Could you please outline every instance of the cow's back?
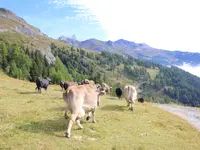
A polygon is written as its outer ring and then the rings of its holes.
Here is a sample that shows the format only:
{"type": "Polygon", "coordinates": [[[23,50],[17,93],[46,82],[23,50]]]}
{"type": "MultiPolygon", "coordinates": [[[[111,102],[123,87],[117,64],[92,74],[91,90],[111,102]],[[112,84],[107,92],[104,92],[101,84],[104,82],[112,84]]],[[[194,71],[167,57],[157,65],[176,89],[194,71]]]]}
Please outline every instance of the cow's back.
{"type": "Polygon", "coordinates": [[[80,110],[83,106],[86,109],[91,109],[97,107],[97,95],[96,90],[88,84],[86,85],[72,86],[68,87],[67,91],[66,92],[66,99],[65,99],[67,103],[69,108],[72,112],[73,113],[79,113],[80,110]]]}
{"type": "Polygon", "coordinates": [[[84,98],[84,93],[81,93],[74,88],[71,88],[69,87],[66,92],[66,95],[63,96],[67,96],[65,98],[65,100],[68,106],[68,109],[74,114],[76,114],[80,112],[80,108],[82,107],[84,101],[83,96],[84,98]]]}
{"type": "Polygon", "coordinates": [[[128,85],[124,87],[124,96],[126,100],[134,101],[137,97],[137,93],[136,88],[132,85],[128,85]]]}

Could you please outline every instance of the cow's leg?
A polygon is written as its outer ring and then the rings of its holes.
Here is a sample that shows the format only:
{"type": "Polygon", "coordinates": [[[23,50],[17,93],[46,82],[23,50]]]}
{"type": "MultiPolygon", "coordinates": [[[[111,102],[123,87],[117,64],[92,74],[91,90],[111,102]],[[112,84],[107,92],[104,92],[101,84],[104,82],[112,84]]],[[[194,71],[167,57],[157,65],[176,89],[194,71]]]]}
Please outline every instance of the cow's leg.
{"type": "Polygon", "coordinates": [[[68,111],[67,107],[66,106],[64,115],[65,119],[69,119],[69,117],[67,113],[68,111]]]}
{"type": "Polygon", "coordinates": [[[65,111],[64,116],[65,119],[69,119],[68,112],[68,104],[66,103],[65,111]]]}
{"type": "Polygon", "coordinates": [[[83,129],[83,127],[80,123],[80,118],[77,118],[76,122],[80,129],[83,129]]]}
{"type": "Polygon", "coordinates": [[[38,92],[41,93],[41,87],[38,87],[38,92]]]}
{"type": "Polygon", "coordinates": [[[92,122],[95,123],[96,123],[95,116],[95,108],[92,112],[92,122]]]}
{"type": "Polygon", "coordinates": [[[73,124],[76,120],[77,116],[77,114],[72,114],[70,120],[69,120],[66,133],[65,133],[67,138],[69,138],[71,135],[71,129],[73,124]]]}
{"type": "Polygon", "coordinates": [[[86,118],[87,122],[90,118],[91,112],[89,112],[87,117],[86,118]]]}
{"type": "Polygon", "coordinates": [[[134,103],[134,102],[129,103],[131,104],[130,110],[133,111],[134,103]]]}
{"type": "Polygon", "coordinates": [[[44,88],[47,93],[47,87],[44,88]]]}
{"type": "Polygon", "coordinates": [[[76,122],[80,129],[84,128],[83,127],[80,123],[80,119],[85,116],[85,111],[82,107],[81,110],[78,115],[76,119],[76,122]]]}
{"type": "Polygon", "coordinates": [[[126,101],[127,103],[127,107],[129,107],[130,103],[127,99],[126,101]]]}

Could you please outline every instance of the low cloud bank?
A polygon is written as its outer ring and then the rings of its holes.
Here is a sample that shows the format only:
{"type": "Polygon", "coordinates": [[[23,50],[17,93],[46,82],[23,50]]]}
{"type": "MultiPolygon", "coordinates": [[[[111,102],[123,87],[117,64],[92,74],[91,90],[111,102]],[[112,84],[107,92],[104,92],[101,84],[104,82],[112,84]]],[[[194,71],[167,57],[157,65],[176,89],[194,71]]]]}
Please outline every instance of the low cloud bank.
{"type": "Polygon", "coordinates": [[[191,73],[192,74],[197,76],[200,77],[200,65],[194,66],[190,65],[192,64],[187,64],[185,63],[181,66],[176,66],[186,71],[191,73]]]}

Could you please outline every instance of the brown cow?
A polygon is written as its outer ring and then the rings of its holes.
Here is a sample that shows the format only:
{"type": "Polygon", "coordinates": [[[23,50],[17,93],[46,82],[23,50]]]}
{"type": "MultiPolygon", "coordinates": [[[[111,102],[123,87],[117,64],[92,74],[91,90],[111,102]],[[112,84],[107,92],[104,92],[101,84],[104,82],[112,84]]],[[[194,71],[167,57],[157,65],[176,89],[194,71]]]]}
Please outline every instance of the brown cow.
{"type": "Polygon", "coordinates": [[[68,137],[69,138],[71,134],[71,129],[74,122],[76,122],[79,127],[82,128],[84,127],[80,124],[80,120],[85,114],[85,112],[91,112],[93,117],[93,121],[95,124],[95,111],[97,107],[100,103],[100,96],[105,94],[105,91],[102,91],[98,90],[95,84],[89,83],[91,84],[87,84],[76,86],[70,86],[64,94],[63,92],[63,97],[66,102],[65,117],[70,119],[69,120],[68,125],[66,133],[66,137],[68,137]],[[68,113],[68,109],[71,113],[71,115],[72,116],[68,117],[67,111],[68,113]]]}

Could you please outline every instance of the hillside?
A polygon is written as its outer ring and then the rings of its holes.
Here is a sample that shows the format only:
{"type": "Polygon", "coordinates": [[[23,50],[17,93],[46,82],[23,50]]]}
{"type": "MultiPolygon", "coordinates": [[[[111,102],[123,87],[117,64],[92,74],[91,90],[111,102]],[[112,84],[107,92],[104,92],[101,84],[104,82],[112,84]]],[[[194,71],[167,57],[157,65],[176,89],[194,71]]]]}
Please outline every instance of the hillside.
{"type": "Polygon", "coordinates": [[[50,85],[47,93],[43,90],[41,95],[34,92],[35,84],[21,80],[16,80],[5,75],[0,72],[0,137],[0,149],[24,149],[29,150],[34,149],[63,150],[67,148],[68,150],[75,149],[88,149],[92,150],[107,149],[123,149],[130,150],[134,149],[147,150],[145,149],[151,150],[160,149],[164,150],[173,149],[179,150],[198,149],[200,144],[200,135],[197,129],[193,128],[184,120],[176,116],[155,107],[152,107],[151,104],[147,103],[142,104],[138,103],[135,104],[135,110],[133,113],[128,110],[124,99],[121,101],[113,97],[105,96],[101,97],[101,104],[97,110],[96,117],[97,123],[86,122],[85,119],[82,120],[84,129],[79,131],[76,125],[73,126],[71,139],[64,138],[64,133],[66,129],[66,121],[64,118],[64,109],[65,103],[62,99],[62,92],[60,87],[56,85],[50,85]]]}
{"type": "Polygon", "coordinates": [[[16,15],[16,14],[9,10],[5,8],[0,8],[0,39],[2,39],[5,41],[19,44],[30,49],[34,51],[37,50],[41,51],[43,55],[45,55],[49,58],[49,62],[50,62],[54,63],[55,59],[54,57],[52,61],[52,57],[50,48],[50,44],[53,42],[58,45],[61,46],[67,46],[69,45],[65,44],[64,43],[54,39],[50,38],[39,30],[39,29],[29,24],[22,18],[16,15]]]}
{"type": "MultiPolygon", "coordinates": [[[[87,78],[99,83],[105,82],[112,86],[113,86],[113,96],[116,87],[124,87],[125,84],[134,84],[137,88],[139,95],[150,101],[165,103],[173,102],[191,106],[200,106],[200,101],[198,98],[200,95],[200,78],[192,75],[176,67],[167,68],[157,63],[135,59],[128,55],[121,55],[114,53],[110,53],[106,51],[97,52],[71,46],[65,44],[56,40],[52,40],[42,33],[36,28],[30,25],[25,21],[7,9],[0,9],[1,15],[0,19],[3,21],[6,28],[2,28],[0,35],[7,35],[5,36],[1,36],[0,43],[0,70],[12,77],[35,82],[36,78],[40,76],[45,77],[49,76],[52,80],[52,82],[57,84],[62,80],[79,82],[82,80],[87,78]],[[13,29],[14,26],[27,26],[35,31],[30,36],[27,32],[23,33],[13,29]],[[32,37],[40,36],[47,39],[46,43],[42,40],[37,40],[32,37]],[[27,44],[27,41],[20,40],[21,37],[34,42],[27,44]],[[45,44],[47,49],[44,49],[45,44]],[[43,43],[43,46],[39,45],[43,43]]],[[[125,41],[118,41],[118,44],[122,43],[125,41]]],[[[134,46],[133,42],[128,44],[134,46]]]]}
{"type": "Polygon", "coordinates": [[[200,64],[200,53],[183,52],[179,51],[173,51],[158,49],[151,47],[144,43],[137,43],[129,41],[122,39],[120,39],[116,41],[102,41],[95,39],[90,39],[83,41],[78,41],[74,39],[65,37],[66,36],[60,36],[57,40],[64,41],[73,46],[80,48],[84,48],[93,50],[101,52],[102,51],[108,51],[108,52],[131,56],[135,58],[151,61],[160,63],[167,66],[170,65],[175,65],[180,66],[184,64],[184,63],[188,63],[195,66],[200,64]]]}

